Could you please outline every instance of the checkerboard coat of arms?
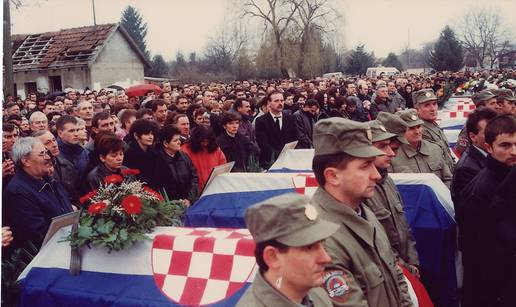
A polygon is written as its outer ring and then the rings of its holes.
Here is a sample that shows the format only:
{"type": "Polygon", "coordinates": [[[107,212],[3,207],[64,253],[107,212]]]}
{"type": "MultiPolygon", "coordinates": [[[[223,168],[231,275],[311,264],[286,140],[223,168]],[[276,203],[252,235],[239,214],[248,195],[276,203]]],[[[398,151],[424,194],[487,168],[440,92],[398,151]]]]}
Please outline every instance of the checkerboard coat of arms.
{"type": "Polygon", "coordinates": [[[252,281],[257,267],[254,255],[255,244],[252,237],[247,229],[197,228],[175,227],[169,233],[158,235],[154,238],[151,257],[152,263],[153,276],[156,284],[163,294],[173,301],[182,305],[193,306],[200,306],[215,303],[230,297],[246,284],[252,281]]]}

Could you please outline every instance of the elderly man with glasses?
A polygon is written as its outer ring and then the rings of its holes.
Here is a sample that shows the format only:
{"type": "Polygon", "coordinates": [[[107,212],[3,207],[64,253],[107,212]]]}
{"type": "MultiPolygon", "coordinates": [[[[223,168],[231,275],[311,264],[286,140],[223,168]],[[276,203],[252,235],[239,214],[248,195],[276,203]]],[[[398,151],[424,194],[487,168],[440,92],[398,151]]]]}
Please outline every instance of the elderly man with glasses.
{"type": "Polygon", "coordinates": [[[17,247],[24,247],[29,241],[39,248],[50,225],[52,218],[73,211],[65,188],[48,174],[53,172],[51,158],[47,150],[40,140],[33,137],[20,138],[13,146],[12,158],[16,168],[16,173],[4,192],[3,209],[5,213],[6,225],[10,225],[15,239],[13,245],[17,247]]]}

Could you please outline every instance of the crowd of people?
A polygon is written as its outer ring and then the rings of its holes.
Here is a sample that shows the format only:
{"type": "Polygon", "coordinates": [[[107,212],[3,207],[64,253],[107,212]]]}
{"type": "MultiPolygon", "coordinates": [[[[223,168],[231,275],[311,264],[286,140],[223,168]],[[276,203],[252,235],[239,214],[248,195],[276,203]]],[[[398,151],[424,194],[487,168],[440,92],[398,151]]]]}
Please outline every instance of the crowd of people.
{"type": "MultiPolygon", "coordinates": [[[[3,106],[2,178],[2,244],[7,251],[31,242],[39,248],[53,217],[82,208],[81,196],[101,185],[105,176],[121,173],[125,168],[138,169],[137,179],[188,206],[197,199],[214,167],[234,161],[233,172],[255,172],[268,169],[288,142],[298,141],[297,148],[314,148],[313,169],[319,185],[309,211],[284,216],[294,223],[307,223],[322,217],[340,228],[307,238],[295,234],[295,226],[287,233],[264,227],[275,214],[246,221],[257,242],[257,261],[260,267],[262,291],[277,291],[298,304],[306,301],[310,289],[323,283],[330,296],[320,302],[331,302],[335,305],[411,306],[397,262],[419,278],[420,270],[416,246],[403,212],[403,202],[388,172],[433,173],[451,190],[455,206],[464,266],[463,306],[508,306],[516,300],[511,290],[516,288],[514,257],[516,253],[516,211],[513,207],[516,157],[516,100],[510,80],[516,78],[513,70],[472,73],[466,72],[367,78],[354,77],[308,80],[237,81],[231,83],[193,84],[178,85],[164,82],[159,92],[151,90],[141,97],[128,97],[123,90],[69,90],[62,96],[29,93],[25,100],[8,96],[3,106]],[[438,109],[451,94],[467,90],[477,108],[469,117],[452,154],[445,134],[436,122],[438,109]],[[315,254],[321,262],[304,270],[326,266],[317,279],[307,283],[305,275],[282,275],[281,262],[277,258],[289,248],[310,247],[295,252],[315,254]],[[478,282],[478,273],[488,282],[478,282]],[[320,243],[325,238],[326,253],[320,243]],[[490,267],[485,265],[486,259],[492,259],[490,267]],[[489,84],[497,89],[485,89],[489,84]]],[[[292,270],[303,270],[302,265],[290,266],[292,270]]],[[[272,200],[272,211],[280,210],[272,200]]],[[[286,200],[306,204],[305,200],[286,200]]]]}

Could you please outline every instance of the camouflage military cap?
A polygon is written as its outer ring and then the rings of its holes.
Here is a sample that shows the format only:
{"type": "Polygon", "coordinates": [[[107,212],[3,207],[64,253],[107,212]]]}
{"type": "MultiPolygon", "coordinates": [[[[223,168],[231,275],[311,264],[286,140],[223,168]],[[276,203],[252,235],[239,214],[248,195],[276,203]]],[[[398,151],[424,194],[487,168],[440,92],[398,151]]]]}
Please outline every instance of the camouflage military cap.
{"type": "Polygon", "coordinates": [[[493,98],[495,98],[497,97],[492,91],[488,90],[483,90],[473,95],[472,98],[473,102],[478,106],[479,104],[487,101],[493,98]]]}
{"type": "Polygon", "coordinates": [[[516,102],[516,98],[514,95],[513,91],[509,89],[501,88],[502,89],[497,89],[492,91],[494,95],[496,95],[498,99],[502,98],[511,102],[516,102]]]}
{"type": "Polygon", "coordinates": [[[319,120],[314,127],[313,136],[314,150],[316,156],[340,153],[344,153],[356,157],[365,158],[378,156],[385,154],[372,145],[372,132],[368,123],[363,123],[342,118],[335,117],[319,120]]]}
{"type": "Polygon", "coordinates": [[[373,120],[373,121],[368,122],[370,125],[372,133],[372,141],[373,143],[390,139],[396,137],[396,134],[395,134],[388,132],[385,126],[377,120],[373,120]]]}
{"type": "Polygon", "coordinates": [[[393,133],[397,136],[397,138],[400,142],[405,144],[409,144],[404,135],[408,126],[405,121],[401,119],[399,115],[386,112],[379,112],[376,119],[378,121],[386,128],[388,132],[393,133]]]}
{"type": "Polygon", "coordinates": [[[422,125],[423,121],[418,117],[418,112],[414,109],[406,109],[408,110],[399,111],[395,114],[399,115],[402,120],[406,123],[409,128],[414,127],[418,125],[422,125]]]}
{"type": "Polygon", "coordinates": [[[310,200],[307,196],[296,193],[288,193],[282,195],[273,197],[250,207],[245,211],[245,218],[246,224],[256,243],[267,242],[265,241],[274,240],[291,247],[296,247],[309,245],[327,238],[337,231],[340,225],[321,219],[316,207],[310,204],[310,200]]]}
{"type": "Polygon", "coordinates": [[[432,89],[423,89],[412,93],[412,98],[414,106],[430,101],[436,101],[437,99],[436,95],[432,89]]]}

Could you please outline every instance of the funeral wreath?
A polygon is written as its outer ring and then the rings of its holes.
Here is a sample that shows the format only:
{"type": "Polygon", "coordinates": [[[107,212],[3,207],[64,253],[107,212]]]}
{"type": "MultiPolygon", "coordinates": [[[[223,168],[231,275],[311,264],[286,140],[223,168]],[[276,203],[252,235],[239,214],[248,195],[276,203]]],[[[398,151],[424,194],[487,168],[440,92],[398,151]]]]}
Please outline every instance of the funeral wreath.
{"type": "Polygon", "coordinates": [[[139,241],[147,239],[146,234],[151,233],[156,226],[181,226],[186,207],[182,201],[170,200],[167,196],[163,197],[160,193],[146,186],[141,181],[135,180],[133,176],[138,174],[140,170],[132,169],[124,169],[121,175],[114,174],[106,177],[98,190],[94,190],[81,197],[80,202],[84,207],[81,212],[77,229],[72,231],[67,239],[75,249],[86,245],[107,248],[109,252],[113,250],[118,251],[127,249],[139,241]]]}

